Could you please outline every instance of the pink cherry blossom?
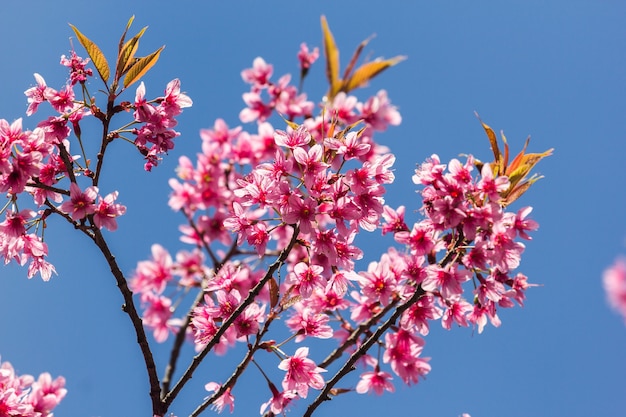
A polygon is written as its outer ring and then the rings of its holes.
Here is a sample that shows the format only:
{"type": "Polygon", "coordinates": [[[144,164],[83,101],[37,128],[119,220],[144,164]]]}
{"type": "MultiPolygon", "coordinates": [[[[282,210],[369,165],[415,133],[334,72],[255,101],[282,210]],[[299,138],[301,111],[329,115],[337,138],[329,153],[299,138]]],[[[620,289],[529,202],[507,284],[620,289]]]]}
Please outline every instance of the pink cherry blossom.
{"type": "Polygon", "coordinates": [[[280,362],[278,368],[287,372],[283,380],[282,385],[284,390],[295,390],[301,398],[307,398],[309,387],[319,390],[323,388],[324,384],[323,377],[319,374],[327,370],[316,366],[315,362],[308,358],[309,347],[302,347],[297,349],[294,355],[280,362]]]}
{"type": "Polygon", "coordinates": [[[360,394],[375,392],[378,395],[382,395],[385,390],[394,393],[395,389],[391,381],[393,378],[389,373],[378,370],[376,371],[372,371],[361,374],[361,378],[356,387],[356,392],[360,394]]]}
{"type": "Polygon", "coordinates": [[[333,329],[328,325],[329,317],[324,314],[315,313],[311,308],[297,305],[294,314],[286,321],[286,325],[291,329],[293,333],[297,334],[296,339],[296,343],[304,340],[307,336],[319,338],[323,339],[327,339],[333,336],[333,329]]]}
{"type": "Polygon", "coordinates": [[[318,59],[319,55],[319,48],[317,47],[314,48],[313,51],[309,51],[309,49],[306,43],[301,43],[299,53],[298,51],[297,57],[300,63],[301,70],[308,70],[313,63],[318,59]]]}
{"type": "Polygon", "coordinates": [[[294,270],[290,277],[290,282],[294,283],[298,288],[300,295],[305,298],[309,298],[316,287],[322,289],[325,287],[326,283],[322,275],[323,269],[320,265],[309,265],[303,262],[300,262],[294,266],[294,270]]]}
{"type": "Polygon", "coordinates": [[[69,214],[73,220],[77,221],[85,218],[87,215],[95,213],[96,208],[95,201],[97,197],[98,187],[90,186],[83,192],[76,183],[72,183],[70,187],[70,199],[62,204],[59,208],[62,211],[69,214]]]}
{"type": "Polygon", "coordinates": [[[27,96],[29,105],[26,113],[29,117],[36,112],[40,104],[47,100],[54,90],[46,85],[44,78],[35,72],[34,76],[37,83],[37,87],[31,87],[23,93],[27,96]]]}
{"type": "Polygon", "coordinates": [[[275,141],[278,146],[283,146],[288,148],[293,149],[297,147],[301,147],[307,144],[311,141],[311,137],[309,132],[303,127],[305,126],[301,126],[297,129],[286,132],[279,130],[275,131],[274,137],[275,141]]]}
{"type": "Polygon", "coordinates": [[[253,62],[253,67],[242,71],[241,74],[242,79],[246,82],[258,86],[265,86],[268,82],[273,72],[273,67],[271,64],[267,64],[261,57],[256,57],[253,62]]]}
{"type": "Polygon", "coordinates": [[[93,76],[93,70],[85,66],[90,62],[90,58],[83,59],[76,54],[73,49],[69,58],[64,55],[61,56],[60,64],[70,68],[70,77],[71,85],[75,85],[77,83],[84,83],[88,76],[93,76]]]}
{"type": "Polygon", "coordinates": [[[99,200],[94,211],[94,222],[97,228],[105,228],[111,231],[117,230],[117,223],[116,218],[126,213],[126,207],[120,204],[116,204],[115,201],[118,195],[118,191],[114,191],[103,198],[99,196],[99,200]]]}
{"type": "MultiPolygon", "coordinates": [[[[228,407],[231,413],[234,411],[234,397],[231,393],[231,389],[227,388],[225,392],[213,403],[213,409],[219,413],[222,413],[223,410],[228,407]]],[[[210,392],[217,392],[221,387],[221,385],[215,382],[210,382],[205,385],[205,389],[210,392]]]]}
{"type": "Polygon", "coordinates": [[[623,259],[617,259],[613,265],[605,270],[603,276],[603,284],[609,304],[615,311],[621,314],[626,322],[626,261],[623,259]]]}

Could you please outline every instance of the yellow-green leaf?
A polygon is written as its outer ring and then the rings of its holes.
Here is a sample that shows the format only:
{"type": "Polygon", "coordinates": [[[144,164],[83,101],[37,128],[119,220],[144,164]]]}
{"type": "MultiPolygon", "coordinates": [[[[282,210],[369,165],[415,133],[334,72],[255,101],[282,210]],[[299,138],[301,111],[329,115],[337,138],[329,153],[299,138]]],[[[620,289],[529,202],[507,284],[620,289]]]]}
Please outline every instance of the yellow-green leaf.
{"type": "Polygon", "coordinates": [[[129,21],[128,21],[124,31],[121,36],[118,45],[118,52],[121,51],[122,47],[123,43],[124,45],[126,35],[131,26],[133,21],[134,21],[134,15],[132,15],[129,19],[129,21]]]}
{"type": "Polygon", "coordinates": [[[148,26],[146,26],[136,35],[124,44],[122,48],[119,53],[117,69],[119,77],[126,73],[131,66],[135,63],[134,56],[138,48],[139,44],[139,40],[146,30],[148,26]]]}
{"type": "Polygon", "coordinates": [[[102,80],[106,83],[108,80],[110,75],[110,71],[108,63],[104,55],[98,46],[84,35],[74,26],[70,24],[70,26],[73,30],[82,46],[84,47],[98,72],[102,80]]]}
{"type": "Polygon", "coordinates": [[[123,37],[124,36],[130,28],[134,20],[135,16],[133,15],[129,18],[129,22],[128,20],[124,33],[123,37]]]}
{"type": "Polygon", "coordinates": [[[541,177],[536,176],[523,183],[518,186],[509,188],[504,195],[501,203],[504,207],[509,205],[515,201],[525,193],[535,181],[539,180],[541,177]]]}
{"type": "Polygon", "coordinates": [[[329,99],[332,99],[339,90],[341,83],[339,76],[339,51],[337,47],[333,36],[329,28],[326,18],[322,14],[321,18],[321,22],[323,33],[323,42],[326,61],[326,72],[330,87],[329,90],[329,99]]]}
{"type": "Polygon", "coordinates": [[[279,115],[284,121],[288,126],[294,130],[297,130],[300,126],[298,123],[291,121],[287,119],[281,114],[279,112],[279,115]]]}
{"type": "Polygon", "coordinates": [[[347,93],[352,90],[367,84],[368,81],[386,69],[397,64],[407,58],[404,56],[398,56],[393,58],[384,60],[380,59],[364,64],[358,68],[350,78],[344,82],[344,88],[341,90],[347,93]]]}
{"type": "Polygon", "coordinates": [[[124,88],[128,87],[135,82],[145,75],[150,68],[155,65],[159,58],[160,54],[164,48],[163,46],[151,54],[145,57],[138,59],[128,70],[126,75],[124,79],[124,88]]]}

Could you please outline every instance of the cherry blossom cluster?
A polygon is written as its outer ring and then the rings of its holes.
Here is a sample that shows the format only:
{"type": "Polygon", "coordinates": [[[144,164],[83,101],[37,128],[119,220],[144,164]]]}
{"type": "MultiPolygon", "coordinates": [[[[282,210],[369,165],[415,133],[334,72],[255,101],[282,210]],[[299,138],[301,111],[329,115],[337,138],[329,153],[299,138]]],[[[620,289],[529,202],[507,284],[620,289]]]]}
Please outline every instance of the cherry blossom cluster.
{"type": "MultiPolygon", "coordinates": [[[[516,272],[528,233],[539,226],[527,217],[532,208],[521,208],[517,213],[507,212],[500,195],[511,185],[507,176],[494,175],[489,163],[476,172],[474,158],[442,164],[436,154],[417,168],[413,180],[421,189],[423,220],[409,227],[404,220],[405,207],[393,209],[384,203],[385,187],[394,181],[392,167],[396,157],[373,139],[374,133],[400,123],[402,118],[383,90],[364,102],[342,91],[319,104],[319,114],[313,115],[314,105],[283,76],[275,85],[271,81],[273,66],[256,57],[252,67],[241,72],[243,80],[253,86],[243,97],[247,107],[239,113],[242,123],[257,121],[256,132],[250,134],[241,127],[230,128],[222,118],[215,121],[213,128],[201,130],[202,150],[194,164],[187,156],[180,157],[176,179],[171,179],[170,207],[183,213],[188,223],[180,227],[182,241],[195,246],[194,251],[179,251],[175,260],[160,244],[152,247],[152,260],[139,262],[130,285],[144,305],[144,324],[154,331],[155,341],[164,342],[170,333],[187,332],[198,352],[209,349],[223,356],[237,343],[247,343],[251,352],[264,349],[279,356],[278,368],[285,372],[280,389],[266,376],[272,396],[260,409],[278,415],[296,398],[306,398],[310,388],[321,390],[325,385],[323,373],[344,354],[358,353],[362,363],[372,369],[362,373],[354,390],[358,393],[394,391],[392,372],[408,385],[417,383],[431,369],[428,358],[421,357],[431,321],[440,321],[443,328],[474,325],[481,333],[488,320],[498,327],[497,308],[522,304],[529,285],[525,276],[516,272]],[[364,271],[357,271],[354,264],[364,256],[356,235],[378,230],[391,235],[400,247],[392,247],[364,271]],[[309,358],[310,346],[298,347],[293,354],[286,353],[286,344],[293,339],[296,344],[335,337],[338,347],[321,363],[309,358]],[[271,339],[260,342],[273,320],[283,316],[288,332],[282,343],[271,339]],[[190,319],[176,318],[176,307],[191,288],[198,291],[190,319]],[[387,331],[376,340],[378,354],[358,350],[383,322],[387,331]],[[287,121],[286,129],[275,129],[268,120],[275,111],[287,121]],[[277,274],[268,275],[269,262],[285,254],[277,274]],[[261,285],[256,297],[248,297],[261,285]],[[398,311],[397,323],[391,316],[398,311]],[[232,325],[222,328],[232,318],[232,325]]],[[[223,385],[210,381],[206,390],[215,393],[206,400],[219,411],[234,408],[233,388],[236,378],[223,385]]],[[[308,69],[317,56],[304,45],[299,54],[302,69],[308,69]]]]}
{"type": "Polygon", "coordinates": [[[515,213],[507,212],[500,202],[500,193],[509,188],[509,179],[504,176],[494,177],[490,164],[483,164],[479,178],[473,179],[474,161],[471,155],[464,164],[454,158],[448,166],[441,164],[438,156],[434,155],[416,170],[413,181],[424,187],[421,191],[423,202],[421,211],[426,218],[409,228],[404,222],[404,206],[394,210],[386,206],[383,233],[393,233],[397,242],[406,245],[408,251],[404,256],[406,267],[400,265],[399,270],[411,271],[413,285],[419,285],[425,293],[424,297],[410,309],[403,319],[406,325],[417,328],[422,335],[428,334],[427,319],[441,318],[443,328],[450,329],[453,323],[463,326],[474,324],[481,333],[488,319],[493,325],[498,326],[500,321],[496,313],[497,307],[512,307],[516,301],[521,306],[525,298],[525,291],[530,285],[523,274],[514,272],[520,263],[522,253],[525,247],[518,239],[530,240],[528,232],[538,229],[538,224],[527,217],[532,209],[528,207],[522,208],[515,213]],[[473,289],[471,303],[463,299],[463,284],[471,281],[473,289]]]}
{"type": "Polygon", "coordinates": [[[52,411],[66,395],[65,380],[63,377],[57,377],[54,381],[49,373],[43,373],[36,379],[30,375],[17,375],[12,365],[8,362],[0,362],[0,415],[5,416],[38,417],[53,417],[52,411]]]}
{"type": "Polygon", "coordinates": [[[61,64],[69,69],[69,80],[59,91],[49,87],[41,75],[35,74],[36,86],[25,91],[28,101],[27,116],[33,116],[44,102],[50,104],[55,114],[38,123],[34,130],[23,130],[21,118],[11,123],[0,118],[0,191],[7,193],[8,201],[0,210],[5,219],[0,224],[0,254],[6,263],[15,260],[21,265],[28,265],[28,278],[38,273],[47,281],[56,269],[45,258],[48,254],[48,246],[42,241],[46,218],[52,213],[64,215],[67,220],[87,230],[91,227],[113,231],[117,229],[117,218],[125,213],[126,207],[115,202],[119,194],[116,190],[103,197],[99,195],[97,183],[101,167],[101,158],[95,173],[89,165],[91,158],[85,155],[81,140],[81,123],[86,116],[93,115],[108,126],[112,117],[126,108],[134,109],[134,120],[123,129],[104,132],[102,152],[110,142],[128,133],[136,134],[135,145],[146,157],[145,169],[149,170],[158,163],[161,155],[174,147],[172,139],[180,134],[171,129],[177,124],[175,117],[192,104],[191,99],[180,91],[180,81],[174,80],[167,85],[164,96],[147,101],[143,81],[137,89],[134,107],[127,103],[109,107],[110,114],[103,113],[95,104],[95,100],[86,94],[88,77],[93,76],[93,71],[87,67],[90,59],[82,59],[72,49],[70,57],[61,56],[61,64]],[[84,155],[71,155],[70,148],[72,131],[84,155]],[[77,98],[73,88],[79,85],[84,98],[77,98]],[[79,184],[82,176],[85,182],[92,181],[83,189],[79,184]],[[30,196],[26,201],[17,198],[24,193],[30,196]],[[34,209],[19,208],[24,204],[32,204],[34,209]],[[63,180],[69,180],[69,186],[63,186],[63,180]]]}
{"type": "Polygon", "coordinates": [[[136,92],[133,114],[136,122],[143,124],[131,132],[136,135],[135,144],[141,153],[145,156],[146,162],[144,167],[146,171],[150,171],[158,162],[163,154],[174,148],[173,139],[181,134],[172,129],[178,124],[175,118],[181,113],[182,109],[192,105],[192,100],[186,95],[180,91],[180,82],[177,78],[167,84],[164,96],[148,102],[145,97],[146,91],[144,83],[142,81],[136,92]]]}
{"type": "Polygon", "coordinates": [[[604,289],[610,306],[623,317],[626,323],[626,261],[620,258],[615,261],[613,265],[604,271],[603,280],[604,289]]]}
{"type": "MultiPolygon", "coordinates": [[[[0,210],[0,253],[7,264],[13,259],[47,281],[56,270],[46,259],[48,249],[42,238],[48,216],[57,215],[88,236],[102,252],[120,291],[146,365],[154,416],[163,416],[208,353],[241,357],[229,378],[204,384],[208,394],[191,416],[197,416],[207,408],[234,411],[237,381],[248,368],[257,367],[270,399],[260,405],[260,413],[271,416],[285,413],[292,402],[314,396],[304,415],[308,416],[331,395],[395,392],[395,377],[407,385],[417,384],[431,369],[424,338],[435,321],[445,328],[473,326],[480,334],[488,323],[499,327],[498,309],[524,305],[525,291],[532,286],[518,269],[529,233],[539,228],[527,207],[508,212],[508,207],[537,179],[525,177],[538,160],[550,154],[520,154],[509,164],[508,147],[500,154],[494,132],[484,124],[496,160],[484,164],[471,156],[444,164],[435,154],[417,168],[412,181],[421,188],[413,206],[424,218],[410,225],[405,222],[405,205],[394,209],[385,204],[386,189],[394,180],[395,155],[375,140],[376,134],[403,121],[384,89],[363,101],[351,93],[381,72],[403,60],[402,56],[355,65],[367,41],[362,42],[340,79],[337,48],[325,18],[321,17],[329,89],[317,104],[302,91],[303,81],[318,58],[320,49],[301,44],[297,57],[300,73],[299,86],[293,85],[289,73],[273,81],[274,67],[259,56],[240,74],[251,90],[243,94],[244,108],[239,114],[240,122],[254,127],[230,126],[222,118],[200,132],[201,150],[196,159],[180,157],[176,178],[170,179],[170,207],[184,215],[180,241],[192,247],[173,254],[157,243],[151,246],[151,259],[140,261],[128,281],[108,246],[101,229],[117,230],[117,218],[127,213],[116,191],[100,194],[100,178],[108,145],[119,139],[128,142],[143,155],[145,171],[150,171],[175,145],[177,118],[192,102],[175,78],[167,85],[163,96],[148,100],[143,82],[136,88],[133,102],[117,100],[155,64],[163,48],[139,59],[134,55],[144,30],[127,40],[131,19],[121,37],[114,72],[95,43],[71,26],[92,60],[80,58],[74,51],[60,63],[69,69],[68,81],[59,91],[48,87],[42,76],[35,74],[36,86],[26,90],[29,117],[47,102],[55,113],[31,130],[23,130],[21,121],[0,120],[0,188],[9,198],[0,210]],[[159,344],[173,337],[173,348],[163,379],[159,378],[145,327],[159,344]],[[392,246],[364,268],[359,262],[365,257],[364,234],[380,232],[392,246]],[[86,155],[81,126],[86,119],[103,125],[98,154],[86,155]],[[184,342],[190,342],[197,353],[177,382],[173,380],[184,342]],[[96,72],[104,83],[104,105],[89,93],[89,82],[96,72]],[[358,379],[343,381],[359,364],[363,367],[358,379]],[[132,113],[132,120],[115,126],[118,116],[132,113]],[[133,295],[137,295],[142,311],[135,307],[133,295]]],[[[31,376],[16,376],[9,363],[0,364],[0,415],[47,416],[65,394],[64,379],[42,374],[36,382],[31,376]]],[[[624,309],[624,274],[620,265],[607,272],[605,283],[614,306],[624,309]]]]}

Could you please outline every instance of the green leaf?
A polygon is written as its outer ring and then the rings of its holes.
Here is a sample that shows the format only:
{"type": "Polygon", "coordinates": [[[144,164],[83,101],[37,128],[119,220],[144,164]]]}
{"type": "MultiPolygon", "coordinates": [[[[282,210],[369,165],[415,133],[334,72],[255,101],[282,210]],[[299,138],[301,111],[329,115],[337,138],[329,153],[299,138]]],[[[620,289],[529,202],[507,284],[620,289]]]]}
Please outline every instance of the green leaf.
{"type": "Polygon", "coordinates": [[[158,60],[161,53],[165,46],[163,46],[151,54],[145,57],[138,59],[127,71],[127,73],[124,79],[124,88],[126,88],[137,81],[146,74],[148,70],[154,66],[158,60]]]}
{"type": "Polygon", "coordinates": [[[337,47],[333,36],[329,28],[326,18],[322,14],[321,21],[323,33],[323,42],[326,61],[326,72],[330,87],[329,90],[329,98],[331,101],[341,87],[341,81],[339,78],[339,51],[337,47]]]}
{"type": "Polygon", "coordinates": [[[108,63],[104,55],[98,46],[84,35],[74,26],[70,24],[70,26],[73,30],[82,46],[84,47],[98,72],[102,80],[107,83],[110,75],[110,71],[108,63]]]}

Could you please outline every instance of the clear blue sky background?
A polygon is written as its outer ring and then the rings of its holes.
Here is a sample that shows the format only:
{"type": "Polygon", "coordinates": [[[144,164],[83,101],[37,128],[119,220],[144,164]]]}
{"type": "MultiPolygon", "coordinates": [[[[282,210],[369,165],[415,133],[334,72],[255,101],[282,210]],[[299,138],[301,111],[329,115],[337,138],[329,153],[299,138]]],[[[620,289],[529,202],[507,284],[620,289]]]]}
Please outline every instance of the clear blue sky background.
{"type": "MultiPolygon", "coordinates": [[[[68,54],[71,21],[111,55],[128,16],[136,14],[135,29],[150,25],[141,47],[145,53],[167,44],[159,63],[146,79],[149,96],[159,94],[168,80],[178,77],[195,104],[180,117],[179,130],[183,133],[170,157],[151,174],[143,173],[138,155],[125,146],[114,147],[115,161],[102,188],[120,189],[120,200],[130,208],[117,233],[110,235],[111,246],[124,270],[130,273],[138,260],[147,258],[152,242],[161,242],[173,251],[179,248],[177,226],[183,220],[167,207],[168,183],[180,154],[194,155],[199,148],[198,131],[221,117],[236,126],[246,88],[239,75],[259,55],[274,64],[275,74],[296,73],[295,55],[302,40],[321,47],[319,15],[326,14],[342,54],[343,66],[356,44],[373,33],[378,34],[367,49],[375,56],[407,55],[409,59],[373,81],[371,92],[384,87],[403,115],[403,124],[378,138],[397,154],[397,183],[389,190],[388,204],[418,208],[410,178],[415,165],[434,152],[446,160],[470,152],[485,160],[490,158],[488,144],[473,111],[498,131],[502,128],[516,151],[530,133],[532,152],[555,147],[555,154],[538,166],[544,177],[525,197],[541,227],[525,252],[521,270],[542,287],[530,289],[526,306],[501,312],[502,328],[488,327],[481,336],[465,328],[447,332],[434,325],[424,353],[432,358],[433,372],[415,388],[397,387],[397,393],[383,397],[347,395],[321,406],[318,416],[405,416],[452,417],[468,411],[473,417],[584,416],[623,416],[626,405],[626,328],[621,319],[607,308],[601,286],[601,272],[619,253],[626,253],[625,187],[626,5],[618,0],[439,1],[194,2],[188,1],[110,2],[4,2],[0,30],[0,117],[10,121],[25,116],[26,102],[23,91],[34,84],[33,72],[41,73],[51,86],[61,87],[67,73],[57,64],[61,54],[68,54]]],[[[61,222],[52,220],[46,236],[59,275],[47,283],[25,279],[26,272],[15,267],[0,269],[0,354],[22,373],[64,375],[70,392],[55,414],[60,417],[131,417],[151,415],[145,374],[128,319],[120,310],[121,298],[103,260],[87,240],[61,222]]],[[[194,379],[194,388],[171,410],[182,417],[204,396],[204,382],[224,379],[223,359],[203,367],[194,379]]],[[[236,389],[236,416],[257,416],[259,400],[269,395],[253,369],[254,378],[236,389]]],[[[307,82],[310,97],[320,97],[324,90],[323,66],[315,65],[307,82]]],[[[377,238],[366,244],[370,261],[382,250],[377,238]]],[[[156,348],[161,370],[168,344],[156,348]]],[[[37,120],[24,120],[25,125],[33,129],[37,120]]]]}

